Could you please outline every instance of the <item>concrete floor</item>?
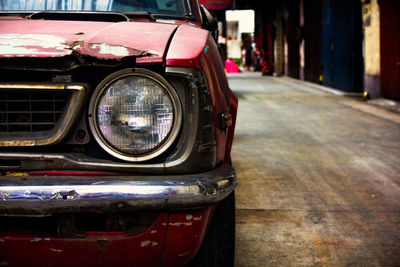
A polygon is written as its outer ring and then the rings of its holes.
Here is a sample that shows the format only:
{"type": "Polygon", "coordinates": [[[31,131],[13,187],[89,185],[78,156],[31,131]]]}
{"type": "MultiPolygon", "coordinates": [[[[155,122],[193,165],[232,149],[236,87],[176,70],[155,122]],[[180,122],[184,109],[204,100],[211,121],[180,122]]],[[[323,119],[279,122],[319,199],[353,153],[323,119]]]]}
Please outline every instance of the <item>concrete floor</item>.
{"type": "Polygon", "coordinates": [[[400,115],[364,103],[360,100],[337,96],[313,88],[287,78],[261,77],[259,73],[244,73],[229,76],[230,86],[239,98],[239,112],[232,154],[232,160],[238,175],[238,186],[236,192],[236,230],[236,266],[400,266],[400,115]]]}

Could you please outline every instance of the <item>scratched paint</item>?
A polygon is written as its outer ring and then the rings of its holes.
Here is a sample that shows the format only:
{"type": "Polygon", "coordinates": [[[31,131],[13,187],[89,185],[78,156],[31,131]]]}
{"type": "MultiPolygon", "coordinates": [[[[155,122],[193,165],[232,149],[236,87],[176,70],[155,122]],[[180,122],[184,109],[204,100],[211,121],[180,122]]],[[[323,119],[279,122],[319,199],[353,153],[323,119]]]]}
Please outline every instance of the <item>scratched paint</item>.
{"type": "Polygon", "coordinates": [[[121,58],[129,56],[158,56],[158,53],[154,51],[143,51],[130,47],[118,45],[114,45],[105,43],[86,43],[84,37],[81,37],[77,40],[68,42],[66,38],[47,34],[15,34],[5,33],[0,35],[0,57],[61,57],[71,55],[74,51],[82,55],[88,55],[100,58],[121,58]]]}
{"type": "Polygon", "coordinates": [[[141,242],[141,247],[145,247],[150,245],[151,243],[152,242],[148,240],[146,241],[141,242]]]}
{"type": "Polygon", "coordinates": [[[49,248],[49,250],[55,252],[59,253],[63,252],[63,250],[57,249],[49,248]]]}
{"type": "Polygon", "coordinates": [[[66,44],[66,39],[58,36],[43,34],[16,34],[4,33],[0,35],[0,56],[6,57],[17,56],[24,56],[28,55],[32,57],[38,55],[51,56],[68,55],[72,52],[66,44]]]}
{"type": "Polygon", "coordinates": [[[191,226],[192,224],[192,222],[177,222],[175,223],[169,223],[170,226],[183,226],[181,225],[187,226],[191,226]]]}
{"type": "Polygon", "coordinates": [[[180,257],[182,257],[190,254],[190,252],[186,252],[181,254],[177,255],[180,257]]]}

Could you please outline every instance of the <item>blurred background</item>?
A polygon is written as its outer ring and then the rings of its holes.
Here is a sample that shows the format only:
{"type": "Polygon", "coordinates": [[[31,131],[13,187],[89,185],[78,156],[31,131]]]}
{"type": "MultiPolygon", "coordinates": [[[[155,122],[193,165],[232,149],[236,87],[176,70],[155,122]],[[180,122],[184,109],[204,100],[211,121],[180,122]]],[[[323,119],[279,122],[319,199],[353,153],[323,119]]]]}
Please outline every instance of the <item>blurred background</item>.
{"type": "Polygon", "coordinates": [[[362,93],[368,98],[382,97],[394,100],[400,100],[400,0],[283,0],[269,1],[247,0],[200,0],[213,14],[218,19],[219,35],[218,41],[224,61],[228,59],[227,72],[248,71],[261,71],[263,75],[286,76],[327,86],[349,93],[362,93]]]}

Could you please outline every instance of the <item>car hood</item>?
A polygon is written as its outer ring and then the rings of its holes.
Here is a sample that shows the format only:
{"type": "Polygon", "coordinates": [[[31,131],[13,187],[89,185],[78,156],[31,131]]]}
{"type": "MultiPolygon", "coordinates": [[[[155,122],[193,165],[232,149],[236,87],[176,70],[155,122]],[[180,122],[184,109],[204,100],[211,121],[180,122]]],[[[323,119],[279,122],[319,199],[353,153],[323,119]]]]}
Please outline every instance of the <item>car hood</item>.
{"type": "Polygon", "coordinates": [[[120,60],[126,57],[147,58],[148,61],[155,62],[161,62],[165,53],[168,42],[178,25],[149,22],[120,22],[116,23],[102,22],[62,21],[30,20],[15,18],[2,18],[0,21],[0,58],[31,57],[31,58],[62,57],[71,55],[79,57],[87,56],[99,59],[112,60],[120,60]]]}

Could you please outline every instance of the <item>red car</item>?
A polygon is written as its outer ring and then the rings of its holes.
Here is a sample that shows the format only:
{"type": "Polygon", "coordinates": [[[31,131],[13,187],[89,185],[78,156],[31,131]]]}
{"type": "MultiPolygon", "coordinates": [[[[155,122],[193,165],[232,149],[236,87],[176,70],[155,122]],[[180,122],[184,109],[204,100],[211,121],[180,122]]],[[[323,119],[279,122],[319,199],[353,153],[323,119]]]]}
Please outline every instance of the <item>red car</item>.
{"type": "Polygon", "coordinates": [[[237,177],[229,159],[234,131],[238,100],[230,90],[214,38],[216,31],[215,23],[207,10],[195,0],[0,0],[0,265],[9,266],[179,266],[187,264],[201,266],[232,266],[234,257],[234,191],[237,177]]]}

